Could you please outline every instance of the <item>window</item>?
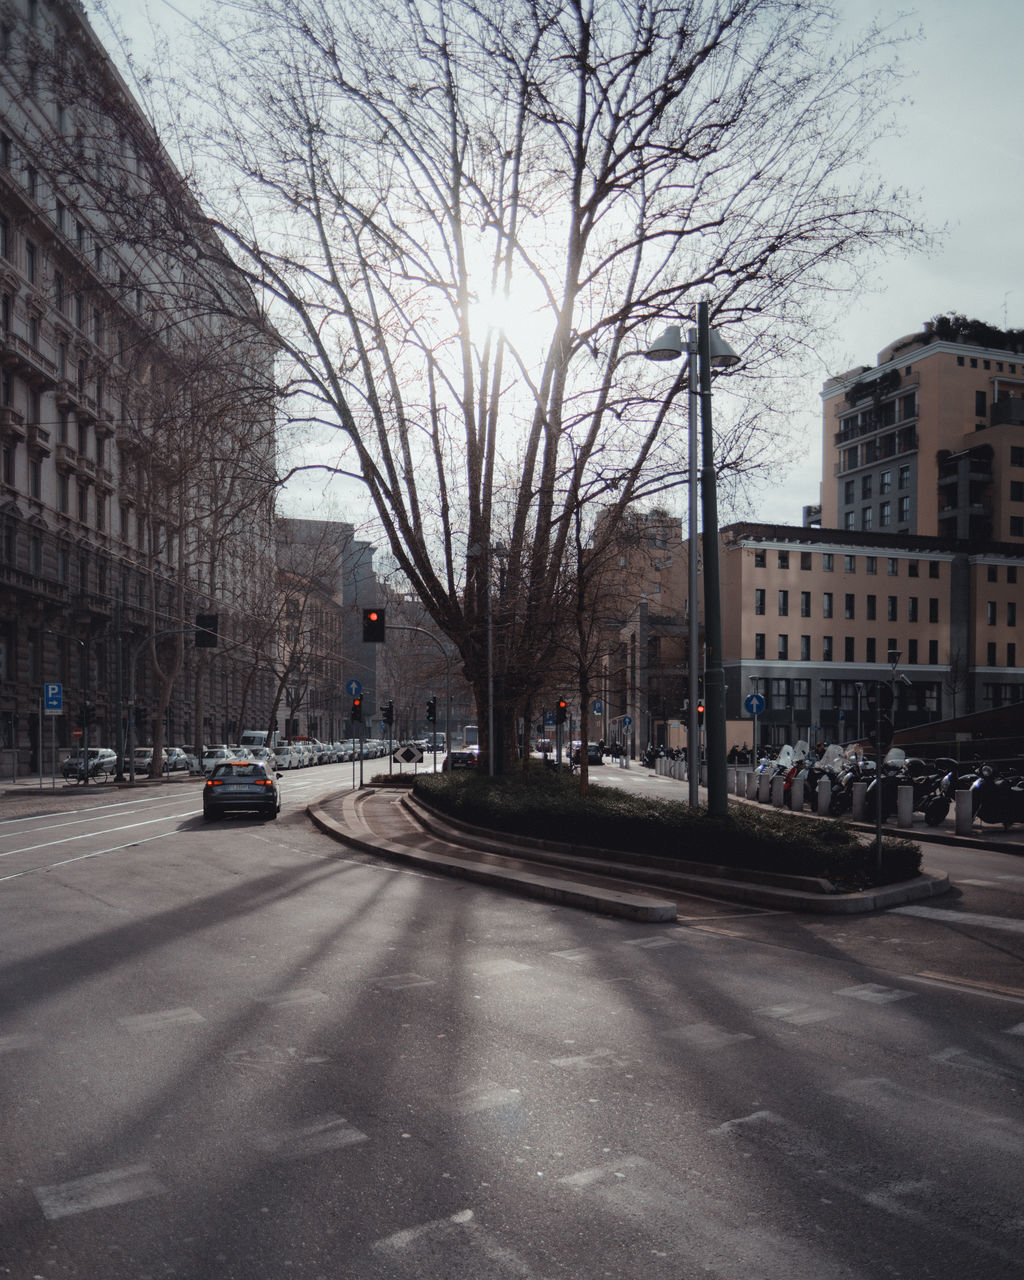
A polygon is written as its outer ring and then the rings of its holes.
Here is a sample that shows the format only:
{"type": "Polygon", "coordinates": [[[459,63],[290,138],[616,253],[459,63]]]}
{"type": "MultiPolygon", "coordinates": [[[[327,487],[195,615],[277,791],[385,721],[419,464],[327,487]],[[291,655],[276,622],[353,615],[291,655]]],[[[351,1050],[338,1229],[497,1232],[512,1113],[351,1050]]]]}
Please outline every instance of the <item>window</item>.
{"type": "Polygon", "coordinates": [[[938,640],[929,640],[929,646],[928,661],[929,665],[938,665],[938,640]]]}
{"type": "Polygon", "coordinates": [[[985,417],[987,410],[987,392],[983,390],[975,392],[975,417],[985,417]]]}
{"type": "Polygon", "coordinates": [[[801,607],[800,609],[801,617],[811,617],[811,591],[801,591],[801,607]]]}
{"type": "Polygon", "coordinates": [[[889,493],[892,488],[892,474],[891,470],[885,470],[880,473],[879,478],[878,493],[882,495],[889,493]]]}
{"type": "Polygon", "coordinates": [[[898,560],[891,557],[887,559],[887,576],[898,576],[898,560]]]}
{"type": "Polygon", "coordinates": [[[60,513],[67,514],[69,510],[69,480],[67,475],[62,474],[58,476],[58,509],[60,513]]]}
{"type": "Polygon", "coordinates": [[[909,496],[901,496],[898,502],[898,521],[901,523],[906,523],[910,521],[911,515],[910,500],[909,496]]]}
{"type": "Polygon", "coordinates": [[[822,660],[830,663],[833,659],[833,640],[832,636],[822,636],[822,660]]]}
{"type": "Polygon", "coordinates": [[[789,551],[778,551],[778,568],[783,569],[788,569],[789,565],[789,551]]]}
{"type": "Polygon", "coordinates": [[[763,589],[755,589],[755,615],[764,615],[766,611],[766,591],[763,589]]]}
{"type": "Polygon", "coordinates": [[[852,479],[847,479],[844,484],[844,503],[847,505],[854,503],[856,490],[855,481],[852,479]]]}
{"type": "Polygon", "coordinates": [[[1007,667],[1016,667],[1016,647],[1015,643],[1011,642],[1007,644],[1007,667]]]}
{"type": "Polygon", "coordinates": [[[800,660],[808,663],[811,659],[811,637],[808,635],[801,635],[800,640],[800,660]]]}
{"type": "Polygon", "coordinates": [[[873,575],[877,573],[877,558],[873,556],[869,556],[865,558],[865,572],[868,574],[873,575]]]}
{"type": "Polygon", "coordinates": [[[995,601],[988,601],[986,605],[986,615],[987,625],[992,626],[996,625],[997,606],[995,601]]]}
{"type": "Polygon", "coordinates": [[[793,679],[791,683],[791,691],[792,705],[795,710],[809,711],[810,691],[810,681],[806,679],[793,679]]]}
{"type": "Polygon", "coordinates": [[[898,621],[898,596],[889,595],[887,599],[887,621],[898,621]]]}
{"type": "Polygon", "coordinates": [[[822,572],[832,572],[834,567],[834,556],[830,553],[823,553],[822,558],[822,572]]]}
{"type": "MultiPolygon", "coordinates": [[[[861,514],[861,529],[867,531],[873,529],[873,508],[869,506],[863,508],[861,514]]],[[[882,504],[883,509],[889,504],[882,504]]]]}
{"type": "Polygon", "coordinates": [[[754,555],[754,566],[757,567],[762,568],[766,566],[766,552],[763,550],[755,550],[754,555]]]}
{"type": "Polygon", "coordinates": [[[1020,481],[1010,481],[1010,500],[1016,502],[1024,501],[1024,482],[1020,481]]]}
{"type": "Polygon", "coordinates": [[[908,647],[908,655],[907,660],[909,665],[916,665],[918,662],[918,639],[912,638],[907,641],[908,647]]]}
{"type": "Polygon", "coordinates": [[[898,488],[901,490],[906,490],[910,488],[910,464],[902,464],[898,469],[898,488]]]}
{"type": "Polygon", "coordinates": [[[1008,601],[1006,607],[1006,626],[1015,627],[1016,623],[1016,601],[1008,601]]]}
{"type": "Polygon", "coordinates": [[[844,659],[847,663],[853,663],[855,660],[855,642],[853,636],[846,636],[844,644],[845,644],[844,659]]]}
{"type": "Polygon", "coordinates": [[[41,461],[37,458],[30,458],[29,463],[29,491],[30,497],[38,501],[41,500],[42,481],[41,476],[41,461]]]}
{"type": "Polygon", "coordinates": [[[851,620],[855,618],[855,595],[851,593],[846,593],[844,600],[844,615],[846,619],[851,620]]]}
{"type": "Polygon", "coordinates": [[[919,576],[919,563],[915,560],[907,561],[907,572],[909,577],[916,578],[919,576]]]}
{"type": "Polygon", "coordinates": [[[827,592],[823,594],[823,618],[833,618],[833,593],[827,592]]]}
{"type": "Polygon", "coordinates": [[[917,596],[910,596],[908,602],[908,621],[911,623],[918,623],[918,611],[919,601],[917,596]]]}
{"type": "Polygon", "coordinates": [[[788,659],[788,634],[779,634],[778,639],[778,659],[781,661],[788,659]]]}
{"type": "Polygon", "coordinates": [[[866,642],[866,650],[865,661],[868,663],[875,663],[877,659],[876,656],[876,641],[875,637],[869,637],[866,642]]]}
{"type": "Polygon", "coordinates": [[[995,642],[989,642],[987,645],[987,666],[992,667],[997,666],[997,647],[995,642]]]}
{"type": "Polygon", "coordinates": [[[856,557],[853,555],[846,555],[844,563],[845,572],[849,574],[854,574],[856,571],[856,557]]]}
{"type": "Polygon", "coordinates": [[[877,597],[873,594],[869,594],[866,599],[866,614],[867,620],[871,621],[876,620],[877,597]]]}
{"type": "Polygon", "coordinates": [[[0,213],[0,256],[7,260],[10,260],[10,227],[9,220],[6,215],[0,213]]]}
{"type": "Polygon", "coordinates": [[[788,590],[780,590],[778,593],[778,612],[779,616],[788,616],[788,598],[789,594],[788,590]]]}
{"type": "Polygon", "coordinates": [[[26,241],[25,246],[25,274],[30,284],[35,284],[37,275],[37,260],[38,254],[36,245],[30,241],[26,241]]]}
{"type": "Polygon", "coordinates": [[[933,579],[938,579],[940,576],[940,569],[939,562],[933,561],[929,563],[929,577],[933,579]]]}
{"type": "Polygon", "coordinates": [[[88,487],[85,485],[78,485],[78,520],[84,523],[88,521],[88,487]]]}
{"type": "Polygon", "coordinates": [[[843,527],[845,531],[852,532],[856,530],[856,512],[852,510],[844,512],[843,527]]]}
{"type": "Polygon", "coordinates": [[[754,653],[755,659],[764,659],[765,655],[765,633],[756,633],[754,639],[754,653]]]}
{"type": "Polygon", "coordinates": [[[1010,451],[1010,465],[1024,467],[1024,446],[1011,446],[1010,451]]]}
{"type": "Polygon", "coordinates": [[[812,570],[812,552],[800,552],[800,570],[812,570]]]}
{"type": "Polygon", "coordinates": [[[887,501],[880,502],[879,513],[879,521],[880,527],[887,527],[891,525],[891,503],[887,501]]]}
{"type": "Polygon", "coordinates": [[[1010,535],[1013,537],[1024,537],[1024,516],[1011,516],[1009,521],[1010,529],[1010,535]]]}
{"type": "Polygon", "coordinates": [[[929,623],[937,623],[939,620],[939,599],[933,597],[929,599],[929,623]]]}
{"type": "Polygon", "coordinates": [[[34,536],[30,539],[29,546],[29,560],[30,572],[33,576],[40,577],[42,573],[42,546],[40,537],[34,536]]]}
{"type": "Polygon", "coordinates": [[[1007,582],[1010,584],[1016,584],[1017,580],[1017,570],[1015,566],[1008,566],[1006,571],[1007,573],[1007,582]]]}

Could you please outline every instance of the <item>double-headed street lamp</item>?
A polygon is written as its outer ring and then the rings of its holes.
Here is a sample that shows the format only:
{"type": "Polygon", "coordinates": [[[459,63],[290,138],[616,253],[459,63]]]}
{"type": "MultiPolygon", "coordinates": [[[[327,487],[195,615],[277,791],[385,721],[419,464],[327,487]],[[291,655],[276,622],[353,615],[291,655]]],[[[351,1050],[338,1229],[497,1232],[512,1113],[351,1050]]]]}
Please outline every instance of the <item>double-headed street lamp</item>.
{"type": "MultiPolygon", "coordinates": [[[[702,445],[700,478],[703,536],[705,639],[705,712],[708,770],[708,812],[713,817],[726,817],[728,808],[724,666],[722,659],[722,627],[718,537],[717,490],[711,415],[711,369],[736,365],[741,357],[716,333],[710,330],[707,301],[698,302],[696,329],[691,329],[684,345],[679,325],[669,325],[644,354],[653,361],[669,361],[687,353],[686,372],[689,390],[689,581],[690,585],[688,751],[689,797],[692,807],[698,804],[699,754],[692,749],[697,740],[697,665],[699,649],[699,616],[697,606],[697,403],[699,395],[702,445]],[[693,370],[696,361],[699,390],[694,387],[693,370]]],[[[681,386],[682,373],[667,394],[670,400],[681,386]]]]}

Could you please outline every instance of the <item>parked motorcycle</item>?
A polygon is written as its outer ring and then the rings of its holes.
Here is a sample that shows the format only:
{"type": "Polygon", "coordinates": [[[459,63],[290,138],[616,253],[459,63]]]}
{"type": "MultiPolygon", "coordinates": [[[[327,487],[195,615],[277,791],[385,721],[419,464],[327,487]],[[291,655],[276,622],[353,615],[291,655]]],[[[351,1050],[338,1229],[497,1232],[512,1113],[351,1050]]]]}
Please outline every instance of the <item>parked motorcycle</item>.
{"type": "Polygon", "coordinates": [[[1006,829],[1015,824],[1024,822],[1024,778],[1016,776],[1001,776],[993,766],[986,764],[981,767],[978,777],[971,788],[974,816],[984,823],[1001,824],[1006,829]]]}

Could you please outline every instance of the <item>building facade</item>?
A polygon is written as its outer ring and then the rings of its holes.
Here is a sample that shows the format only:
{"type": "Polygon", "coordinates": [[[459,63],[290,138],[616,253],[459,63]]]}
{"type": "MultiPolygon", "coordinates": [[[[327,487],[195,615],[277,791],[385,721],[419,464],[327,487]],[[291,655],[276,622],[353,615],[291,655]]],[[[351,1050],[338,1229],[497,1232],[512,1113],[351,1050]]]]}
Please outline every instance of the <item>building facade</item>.
{"type": "MultiPolygon", "coordinates": [[[[193,217],[186,192],[75,0],[12,0],[0,16],[0,765],[16,772],[50,766],[50,749],[83,741],[118,747],[134,719],[136,742],[194,743],[233,739],[244,720],[267,712],[271,690],[250,639],[274,589],[272,534],[274,452],[271,348],[233,333],[192,301],[204,293],[183,256],[173,261],[143,237],[133,238],[112,211],[162,202],[185,228],[193,217]],[[196,615],[216,619],[217,645],[195,648],[196,615]],[[59,688],[61,709],[51,714],[46,705],[59,688]]],[[[243,296],[246,288],[217,249],[207,242],[202,281],[243,296]]]]}

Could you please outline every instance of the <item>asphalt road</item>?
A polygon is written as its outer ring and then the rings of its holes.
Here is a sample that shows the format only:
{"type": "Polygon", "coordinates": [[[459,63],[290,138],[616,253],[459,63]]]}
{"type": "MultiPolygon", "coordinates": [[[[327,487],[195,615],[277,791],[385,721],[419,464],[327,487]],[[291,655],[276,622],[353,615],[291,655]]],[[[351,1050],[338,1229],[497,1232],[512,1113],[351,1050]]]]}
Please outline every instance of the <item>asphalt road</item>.
{"type": "Polygon", "coordinates": [[[90,797],[88,809],[0,822],[0,1275],[145,1280],[158,1277],[549,1280],[554,1277],[763,1280],[1018,1277],[1024,1248],[1024,972],[1024,864],[1014,855],[927,849],[957,880],[957,892],[934,903],[851,920],[755,911],[695,897],[672,927],[600,918],[353,856],[310,827],[303,805],[332,785],[349,785],[349,765],[286,775],[285,812],[274,824],[241,817],[203,825],[196,784],[90,797]]]}

